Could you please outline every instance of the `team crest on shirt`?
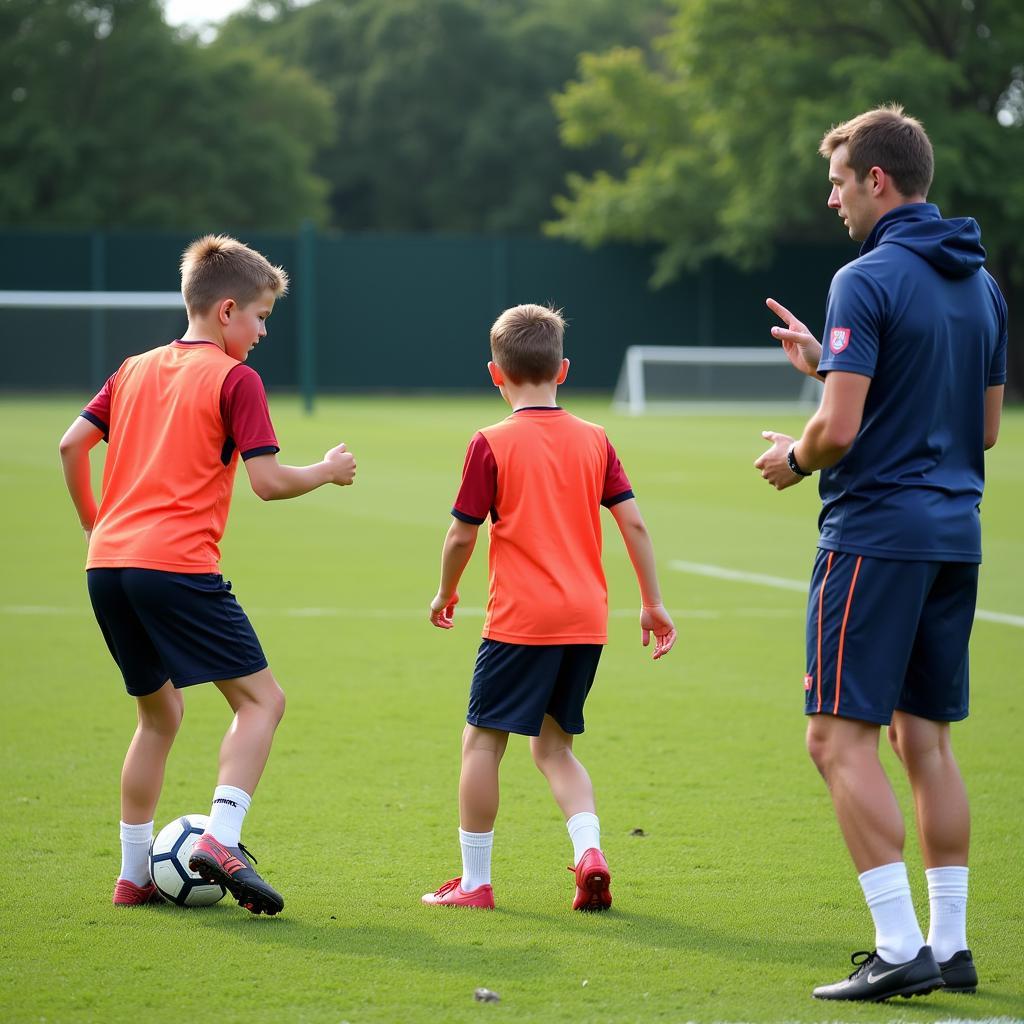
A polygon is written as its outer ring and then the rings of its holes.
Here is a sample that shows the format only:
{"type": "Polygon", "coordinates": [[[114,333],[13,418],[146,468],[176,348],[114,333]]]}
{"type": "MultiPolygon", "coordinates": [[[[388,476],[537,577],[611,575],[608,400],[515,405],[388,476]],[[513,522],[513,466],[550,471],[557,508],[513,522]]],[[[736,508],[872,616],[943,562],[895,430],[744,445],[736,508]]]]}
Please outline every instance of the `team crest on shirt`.
{"type": "Polygon", "coordinates": [[[851,329],[847,327],[835,327],[831,329],[829,340],[829,348],[833,354],[838,354],[847,348],[850,340],[851,333],[851,329]]]}

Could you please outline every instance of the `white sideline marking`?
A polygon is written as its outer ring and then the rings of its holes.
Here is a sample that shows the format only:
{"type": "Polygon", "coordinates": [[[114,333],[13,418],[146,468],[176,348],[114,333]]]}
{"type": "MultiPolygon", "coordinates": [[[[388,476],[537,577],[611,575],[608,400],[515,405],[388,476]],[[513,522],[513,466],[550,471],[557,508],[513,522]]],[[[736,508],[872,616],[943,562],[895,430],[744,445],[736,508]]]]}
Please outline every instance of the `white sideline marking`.
{"type": "MultiPolygon", "coordinates": [[[[736,582],[753,583],[807,594],[809,583],[774,576],[729,569],[724,567],[678,560],[668,563],[673,570],[736,582]]],[[[976,609],[975,618],[990,622],[1024,628],[1024,617],[1005,613],[976,609]]]]}
{"type": "MultiPolygon", "coordinates": [[[[428,620],[427,605],[419,609],[354,608],[322,606],[283,608],[252,607],[247,609],[253,616],[268,617],[279,615],[290,618],[329,618],[384,619],[407,618],[428,620]]],[[[13,616],[52,616],[73,615],[90,616],[90,610],[87,605],[78,606],[0,605],[0,615],[13,616]]],[[[727,614],[731,617],[772,618],[786,618],[792,615],[786,609],[746,607],[732,610],[727,614]]],[[[713,620],[722,618],[725,613],[712,609],[673,610],[675,618],[713,620]]],[[[457,605],[456,617],[483,617],[486,609],[457,605]]],[[[639,616],[639,608],[610,610],[610,617],[631,619],[639,616]]]]}

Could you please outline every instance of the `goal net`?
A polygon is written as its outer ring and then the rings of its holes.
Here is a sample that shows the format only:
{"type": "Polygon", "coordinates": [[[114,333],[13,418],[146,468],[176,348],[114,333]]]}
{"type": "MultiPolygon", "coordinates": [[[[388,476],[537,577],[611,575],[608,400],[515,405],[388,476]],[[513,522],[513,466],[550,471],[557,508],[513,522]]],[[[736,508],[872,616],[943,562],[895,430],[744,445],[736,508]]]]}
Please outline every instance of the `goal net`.
{"type": "Polygon", "coordinates": [[[54,291],[0,291],[0,336],[7,342],[0,378],[0,390],[96,390],[127,356],[153,346],[155,340],[179,337],[188,322],[180,292],[54,291]]]}
{"type": "Polygon", "coordinates": [[[724,411],[749,410],[752,405],[789,407],[814,405],[820,400],[821,382],[796,372],[780,348],[685,346],[631,346],[626,351],[614,397],[616,409],[637,415],[647,412],[720,409],[724,411]]]}

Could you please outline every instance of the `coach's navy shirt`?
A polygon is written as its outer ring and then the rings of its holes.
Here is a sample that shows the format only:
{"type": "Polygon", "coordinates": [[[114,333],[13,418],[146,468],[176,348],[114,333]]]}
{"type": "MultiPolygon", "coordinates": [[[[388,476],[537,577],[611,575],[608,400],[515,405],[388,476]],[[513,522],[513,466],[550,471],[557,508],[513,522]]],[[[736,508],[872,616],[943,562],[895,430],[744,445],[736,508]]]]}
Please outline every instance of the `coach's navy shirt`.
{"type": "Polygon", "coordinates": [[[971,218],[944,219],[933,204],[908,204],[889,211],[877,222],[856,259],[835,274],[829,293],[819,372],[842,371],[872,377],[860,430],[847,456],[820,475],[820,546],[826,550],[905,560],[981,562],[980,507],[984,482],[984,401],[986,388],[1006,382],[1007,307],[996,283],[983,267],[985,256],[977,223],[971,218]]]}

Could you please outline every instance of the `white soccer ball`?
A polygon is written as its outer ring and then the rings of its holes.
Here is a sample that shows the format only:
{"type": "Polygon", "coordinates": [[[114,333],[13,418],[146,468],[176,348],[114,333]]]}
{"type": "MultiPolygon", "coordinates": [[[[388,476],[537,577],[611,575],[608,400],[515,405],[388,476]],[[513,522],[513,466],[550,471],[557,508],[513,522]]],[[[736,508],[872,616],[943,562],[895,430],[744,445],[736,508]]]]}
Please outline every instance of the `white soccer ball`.
{"type": "Polygon", "coordinates": [[[225,889],[221,886],[204,882],[199,875],[189,870],[188,861],[192,847],[208,826],[208,816],[200,814],[192,814],[179,817],[164,827],[155,838],[151,847],[150,864],[152,878],[162,896],[167,900],[180,906],[194,907],[212,905],[224,897],[225,889]]]}

